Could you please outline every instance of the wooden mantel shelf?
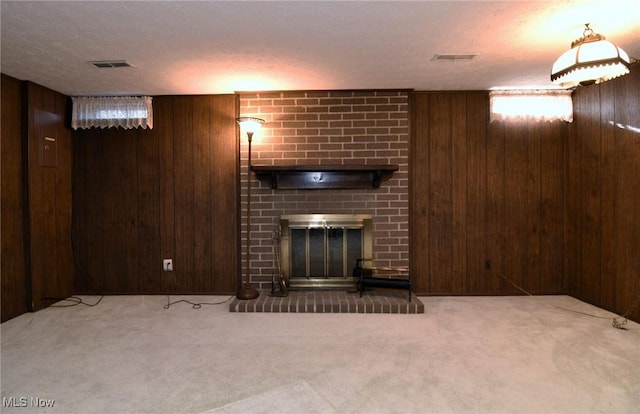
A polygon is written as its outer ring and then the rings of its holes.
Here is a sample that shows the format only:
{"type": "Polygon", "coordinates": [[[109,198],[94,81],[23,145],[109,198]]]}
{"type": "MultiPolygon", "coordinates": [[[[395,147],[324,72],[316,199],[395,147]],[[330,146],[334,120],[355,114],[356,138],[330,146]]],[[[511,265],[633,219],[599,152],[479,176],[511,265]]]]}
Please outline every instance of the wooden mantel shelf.
{"type": "Polygon", "coordinates": [[[252,165],[252,169],[260,180],[268,183],[272,189],[347,189],[370,188],[379,188],[382,181],[388,180],[400,166],[393,164],[351,164],[347,165],[277,165],[252,165]]]}

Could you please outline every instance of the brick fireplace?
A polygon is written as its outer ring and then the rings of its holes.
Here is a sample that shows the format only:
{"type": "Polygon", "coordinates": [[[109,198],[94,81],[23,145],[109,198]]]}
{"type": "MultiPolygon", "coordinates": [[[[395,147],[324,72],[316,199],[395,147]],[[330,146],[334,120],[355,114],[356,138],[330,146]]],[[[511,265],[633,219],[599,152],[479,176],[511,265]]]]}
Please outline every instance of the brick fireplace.
{"type": "MultiPolygon", "coordinates": [[[[382,182],[379,187],[350,189],[275,189],[252,173],[251,228],[251,284],[267,291],[271,286],[271,281],[278,268],[274,248],[281,230],[281,217],[314,214],[371,216],[371,255],[377,265],[395,267],[409,265],[408,190],[408,154],[409,150],[408,91],[311,91],[243,93],[239,95],[241,116],[257,116],[267,121],[252,142],[252,165],[290,166],[311,165],[374,165],[393,164],[399,167],[389,179],[382,182]]],[[[247,140],[241,138],[241,188],[246,189],[247,171],[247,140]]],[[[246,192],[242,190],[242,247],[246,247],[246,192]]],[[[243,249],[242,256],[244,270],[245,253],[243,249]]]]}

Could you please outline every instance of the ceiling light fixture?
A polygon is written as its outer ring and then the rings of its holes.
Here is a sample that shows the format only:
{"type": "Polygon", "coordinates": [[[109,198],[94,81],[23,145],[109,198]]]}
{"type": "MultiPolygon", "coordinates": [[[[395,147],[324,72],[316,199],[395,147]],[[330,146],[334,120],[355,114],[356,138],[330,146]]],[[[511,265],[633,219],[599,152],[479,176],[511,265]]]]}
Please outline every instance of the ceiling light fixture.
{"type": "Polygon", "coordinates": [[[565,87],[573,87],[579,85],[586,85],[603,82],[630,73],[631,60],[625,51],[592,30],[587,22],[582,37],[571,43],[571,49],[562,54],[553,65],[551,75],[552,81],[565,87]]]}

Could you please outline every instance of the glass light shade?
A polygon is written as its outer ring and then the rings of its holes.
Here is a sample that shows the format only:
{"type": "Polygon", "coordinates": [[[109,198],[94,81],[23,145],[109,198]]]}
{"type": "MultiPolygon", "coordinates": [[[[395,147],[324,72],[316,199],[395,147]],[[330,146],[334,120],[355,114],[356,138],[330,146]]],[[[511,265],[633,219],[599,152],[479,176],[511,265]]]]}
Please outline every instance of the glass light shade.
{"type": "Polygon", "coordinates": [[[256,131],[260,129],[261,126],[265,121],[262,119],[254,117],[238,117],[237,121],[242,129],[247,133],[253,135],[256,131]]]}
{"type": "Polygon", "coordinates": [[[595,37],[579,39],[572,44],[572,48],[561,55],[552,66],[551,80],[565,87],[572,87],[581,84],[600,83],[629,73],[630,59],[625,51],[599,35],[592,35],[595,37]]]}

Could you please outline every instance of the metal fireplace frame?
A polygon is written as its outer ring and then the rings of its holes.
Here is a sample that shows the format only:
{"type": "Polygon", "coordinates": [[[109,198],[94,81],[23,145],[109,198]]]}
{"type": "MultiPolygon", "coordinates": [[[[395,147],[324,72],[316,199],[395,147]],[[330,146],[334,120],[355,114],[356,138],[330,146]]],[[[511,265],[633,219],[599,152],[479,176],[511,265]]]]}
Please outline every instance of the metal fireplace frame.
{"type": "MultiPolygon", "coordinates": [[[[356,289],[358,278],[346,271],[343,277],[330,276],[322,277],[312,277],[291,275],[291,243],[290,239],[291,229],[303,229],[320,228],[329,229],[333,228],[352,229],[357,228],[362,229],[362,258],[372,258],[373,245],[373,220],[371,215],[365,214],[293,214],[280,216],[280,222],[281,240],[280,244],[281,262],[281,270],[291,289],[356,289]]],[[[347,266],[355,267],[356,263],[346,263],[347,266]]],[[[328,259],[325,254],[325,263],[328,259]]]]}

